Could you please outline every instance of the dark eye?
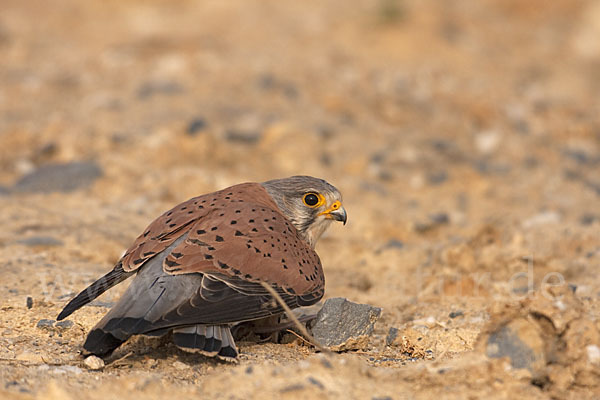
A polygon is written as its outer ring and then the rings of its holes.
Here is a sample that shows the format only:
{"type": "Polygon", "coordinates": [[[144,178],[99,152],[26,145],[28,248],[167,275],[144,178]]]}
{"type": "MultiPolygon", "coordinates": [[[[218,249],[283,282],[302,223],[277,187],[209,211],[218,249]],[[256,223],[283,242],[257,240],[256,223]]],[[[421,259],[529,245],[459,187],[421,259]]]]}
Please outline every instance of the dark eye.
{"type": "Polygon", "coordinates": [[[319,195],[315,193],[308,193],[304,195],[303,200],[304,204],[311,207],[315,207],[315,206],[319,205],[320,201],[321,201],[319,195]]]}

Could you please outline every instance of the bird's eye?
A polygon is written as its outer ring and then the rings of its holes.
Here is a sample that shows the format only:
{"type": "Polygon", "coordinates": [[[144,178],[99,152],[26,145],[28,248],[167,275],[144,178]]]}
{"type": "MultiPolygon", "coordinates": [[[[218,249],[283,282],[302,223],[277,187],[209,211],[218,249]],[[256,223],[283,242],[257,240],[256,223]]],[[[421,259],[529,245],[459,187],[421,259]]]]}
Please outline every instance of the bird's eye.
{"type": "Polygon", "coordinates": [[[307,193],[303,196],[303,200],[304,204],[310,207],[316,207],[322,204],[324,199],[323,200],[322,196],[316,193],[307,193]]]}

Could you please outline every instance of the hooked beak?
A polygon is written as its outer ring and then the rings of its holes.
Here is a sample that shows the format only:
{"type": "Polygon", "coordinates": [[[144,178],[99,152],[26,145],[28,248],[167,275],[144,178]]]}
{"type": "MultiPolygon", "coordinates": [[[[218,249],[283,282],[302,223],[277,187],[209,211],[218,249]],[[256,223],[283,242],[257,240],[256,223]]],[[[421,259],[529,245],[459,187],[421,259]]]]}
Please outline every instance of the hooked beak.
{"type": "Polygon", "coordinates": [[[345,225],[347,221],[347,215],[346,211],[342,205],[340,201],[335,201],[327,210],[323,211],[320,215],[324,215],[326,218],[341,222],[345,225]]]}

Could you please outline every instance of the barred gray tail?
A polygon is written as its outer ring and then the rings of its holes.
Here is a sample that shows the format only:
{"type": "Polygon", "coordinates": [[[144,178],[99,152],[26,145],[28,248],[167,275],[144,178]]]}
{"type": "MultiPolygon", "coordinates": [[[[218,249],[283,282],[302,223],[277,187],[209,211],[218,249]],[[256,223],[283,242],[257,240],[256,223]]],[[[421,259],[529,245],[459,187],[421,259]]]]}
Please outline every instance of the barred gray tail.
{"type": "Polygon", "coordinates": [[[223,359],[236,359],[238,352],[232,335],[229,326],[225,325],[205,325],[199,324],[194,326],[182,327],[173,329],[173,341],[180,349],[190,352],[197,352],[211,357],[217,356],[223,359]]]}

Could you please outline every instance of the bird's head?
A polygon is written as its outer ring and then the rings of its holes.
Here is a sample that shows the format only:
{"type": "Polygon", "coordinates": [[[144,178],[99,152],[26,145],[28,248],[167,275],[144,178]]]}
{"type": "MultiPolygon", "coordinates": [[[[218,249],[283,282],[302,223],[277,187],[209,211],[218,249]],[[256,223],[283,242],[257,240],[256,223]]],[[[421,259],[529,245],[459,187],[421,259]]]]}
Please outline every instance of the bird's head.
{"type": "Polygon", "coordinates": [[[263,186],[278,206],[283,214],[287,217],[299,232],[302,237],[314,248],[317,241],[332,221],[339,221],[345,224],[347,220],[347,214],[341,202],[342,198],[338,190],[333,186],[324,180],[308,176],[295,176],[291,177],[273,180],[262,183],[263,186]]]}

